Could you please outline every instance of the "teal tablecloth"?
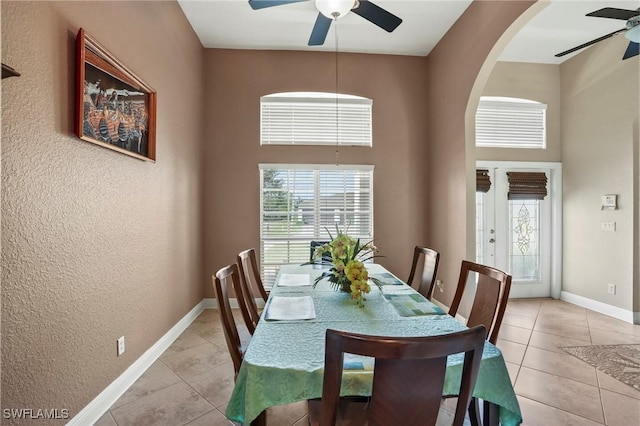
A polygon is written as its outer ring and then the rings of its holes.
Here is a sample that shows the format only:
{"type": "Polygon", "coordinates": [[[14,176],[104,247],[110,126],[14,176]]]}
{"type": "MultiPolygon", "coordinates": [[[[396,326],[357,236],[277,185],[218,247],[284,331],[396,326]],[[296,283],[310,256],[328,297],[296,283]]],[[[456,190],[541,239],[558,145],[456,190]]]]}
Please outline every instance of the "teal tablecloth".
{"type": "MultiPolygon", "coordinates": [[[[450,316],[443,314],[433,304],[435,314],[405,316],[383,295],[388,292],[410,295],[417,294],[407,286],[384,286],[382,292],[374,285],[364,308],[360,308],[350,299],[348,294],[334,291],[324,282],[315,289],[309,287],[274,287],[270,297],[308,295],[312,297],[317,316],[314,320],[284,321],[271,321],[261,320],[246,351],[226,413],[230,420],[247,425],[268,407],[321,397],[322,393],[325,334],[328,328],[373,335],[400,336],[419,336],[445,334],[462,330],[466,328],[450,316]]],[[[522,420],[518,403],[501,352],[493,345],[486,342],[479,374],[473,395],[498,405],[500,421],[502,425],[519,425],[522,420]]],[[[370,395],[373,360],[361,358],[363,368],[345,371],[342,387],[342,395],[370,395]]],[[[458,393],[463,356],[459,354],[449,357],[444,393],[449,395],[458,393]]],[[[311,273],[311,281],[322,271],[313,268],[286,265],[280,272],[311,273]]],[[[380,265],[368,265],[371,274],[383,271],[380,265]]]]}

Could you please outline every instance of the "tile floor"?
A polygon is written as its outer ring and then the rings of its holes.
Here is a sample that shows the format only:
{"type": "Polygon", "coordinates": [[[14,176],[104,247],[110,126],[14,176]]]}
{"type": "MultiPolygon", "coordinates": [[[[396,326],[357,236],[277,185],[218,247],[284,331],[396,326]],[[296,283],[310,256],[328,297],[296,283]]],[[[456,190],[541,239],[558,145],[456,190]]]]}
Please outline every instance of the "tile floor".
{"type": "MultiPolygon", "coordinates": [[[[563,351],[560,347],[606,344],[640,343],[640,325],[632,325],[565,302],[548,299],[521,299],[510,300],[501,330],[498,346],[503,352],[522,411],[525,425],[587,425],[640,426],[640,392],[601,372],[563,351]]],[[[205,310],[157,361],[110,409],[95,425],[100,426],[150,425],[189,426],[210,425],[230,425],[223,414],[233,387],[233,368],[216,310],[205,310]]],[[[301,426],[307,424],[305,402],[270,409],[268,413],[269,426],[301,426]]],[[[245,329],[244,338],[249,337],[245,329]]]]}

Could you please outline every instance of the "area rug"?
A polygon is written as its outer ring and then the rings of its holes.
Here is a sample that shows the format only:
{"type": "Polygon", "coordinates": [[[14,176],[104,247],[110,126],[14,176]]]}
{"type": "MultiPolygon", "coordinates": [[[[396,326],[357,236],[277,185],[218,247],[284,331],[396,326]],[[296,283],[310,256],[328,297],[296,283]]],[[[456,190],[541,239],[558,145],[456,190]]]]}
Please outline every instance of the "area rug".
{"type": "Polygon", "coordinates": [[[640,344],[623,345],[603,345],[563,347],[562,349],[574,356],[586,362],[599,370],[632,387],[640,391],[640,344]]]}

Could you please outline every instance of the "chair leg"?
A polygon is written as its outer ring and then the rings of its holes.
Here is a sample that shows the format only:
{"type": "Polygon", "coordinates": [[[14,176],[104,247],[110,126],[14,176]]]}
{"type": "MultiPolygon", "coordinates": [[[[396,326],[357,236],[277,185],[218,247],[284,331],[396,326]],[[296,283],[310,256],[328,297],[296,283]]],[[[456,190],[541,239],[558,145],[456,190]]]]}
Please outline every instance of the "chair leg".
{"type": "Polygon", "coordinates": [[[499,406],[488,401],[482,401],[482,414],[480,411],[480,401],[478,398],[472,397],[468,410],[470,422],[472,426],[499,426],[499,406]]]}
{"type": "Polygon", "coordinates": [[[251,426],[266,426],[267,424],[267,415],[266,410],[261,412],[259,416],[250,423],[251,426]]]}
{"type": "Polygon", "coordinates": [[[470,422],[472,426],[482,426],[482,423],[480,419],[480,412],[479,401],[476,397],[472,397],[468,410],[470,422]]]}
{"type": "Polygon", "coordinates": [[[483,406],[483,426],[497,426],[499,423],[499,406],[488,401],[484,401],[483,406]]]}

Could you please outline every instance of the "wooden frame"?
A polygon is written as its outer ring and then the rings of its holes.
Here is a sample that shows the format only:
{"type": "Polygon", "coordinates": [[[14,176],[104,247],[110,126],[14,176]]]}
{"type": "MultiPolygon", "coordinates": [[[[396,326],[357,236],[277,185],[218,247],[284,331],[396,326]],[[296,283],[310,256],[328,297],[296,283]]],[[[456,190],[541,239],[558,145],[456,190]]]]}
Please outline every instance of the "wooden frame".
{"type": "Polygon", "coordinates": [[[156,154],[156,92],[116,59],[111,53],[92,38],[81,28],[78,32],[76,43],[77,51],[76,104],[76,134],[81,139],[131,156],[143,160],[155,162],[156,154]]]}

